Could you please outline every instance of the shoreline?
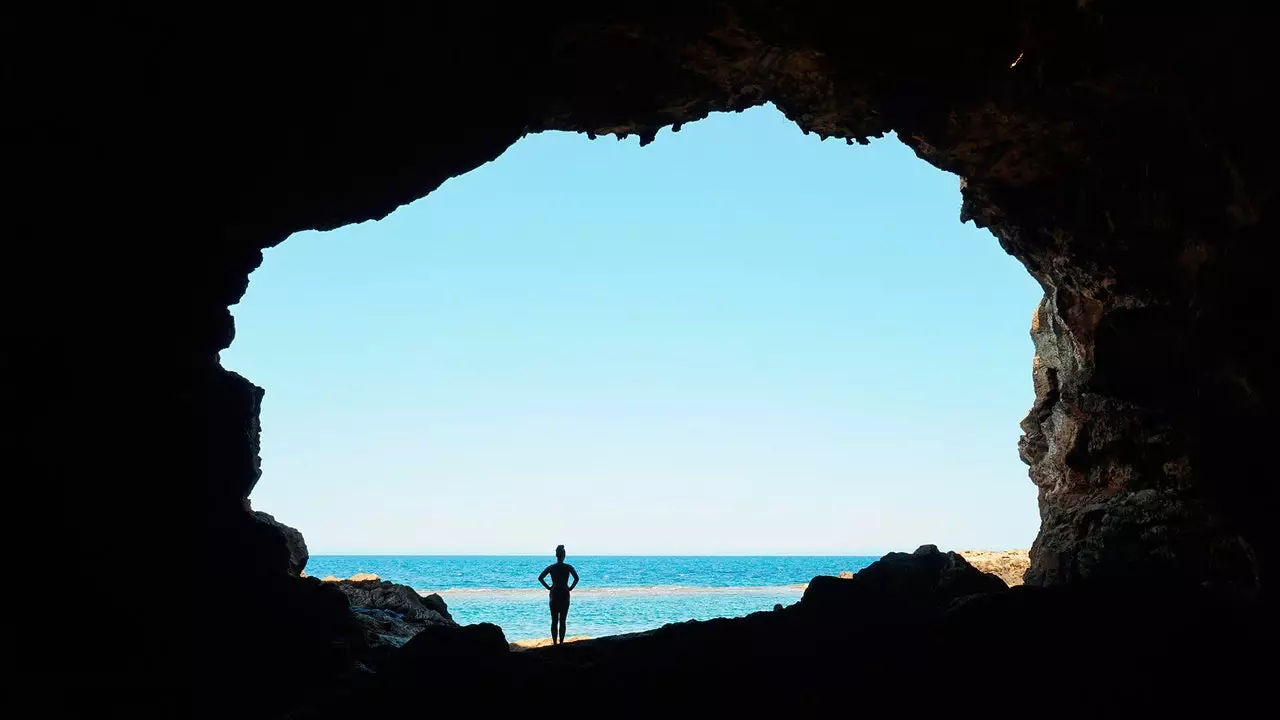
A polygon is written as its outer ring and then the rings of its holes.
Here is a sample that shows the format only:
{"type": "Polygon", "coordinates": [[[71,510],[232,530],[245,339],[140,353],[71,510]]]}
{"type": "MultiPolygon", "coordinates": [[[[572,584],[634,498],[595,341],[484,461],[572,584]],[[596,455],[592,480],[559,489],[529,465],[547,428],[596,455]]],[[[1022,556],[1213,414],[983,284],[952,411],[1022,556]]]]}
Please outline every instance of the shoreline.
{"type": "MultiPolygon", "coordinates": [[[[770,595],[802,593],[808,588],[808,582],[777,585],[643,585],[584,587],[575,591],[576,597],[661,597],[707,595],[770,595]]],[[[985,550],[966,549],[954,551],[971,565],[984,572],[997,575],[1011,587],[1022,584],[1022,577],[1029,564],[1029,551],[1025,549],[985,550]]],[[[423,597],[433,595],[450,596],[464,601],[468,598],[507,597],[513,599],[535,599],[544,596],[545,590],[538,587],[471,587],[421,588],[413,587],[414,592],[423,597]]],[[[377,574],[359,572],[347,578],[341,578],[330,575],[320,578],[323,582],[357,582],[382,580],[377,574]]],[[[851,577],[855,571],[844,570],[837,574],[842,578],[851,577]]]]}
{"type": "MultiPolygon", "coordinates": [[[[714,595],[763,595],[801,593],[808,587],[808,583],[793,583],[784,585],[768,586],[701,586],[679,585],[585,587],[573,590],[574,597],[628,597],[714,595]]],[[[430,589],[413,588],[421,595],[437,594],[459,598],[487,596],[541,598],[548,592],[542,588],[464,588],[430,589]]]]}

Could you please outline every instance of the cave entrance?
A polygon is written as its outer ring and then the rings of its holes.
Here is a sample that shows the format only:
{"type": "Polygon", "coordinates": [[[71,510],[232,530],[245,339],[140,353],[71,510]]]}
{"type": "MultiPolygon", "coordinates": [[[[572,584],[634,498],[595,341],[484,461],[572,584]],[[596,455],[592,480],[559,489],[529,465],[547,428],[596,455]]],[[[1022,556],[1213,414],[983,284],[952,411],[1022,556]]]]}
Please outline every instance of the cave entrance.
{"type": "Polygon", "coordinates": [[[252,494],[253,505],[305,533],[314,576],[369,572],[425,592],[442,591],[460,622],[495,621],[514,639],[546,636],[545,598],[534,579],[556,544],[565,543],[584,577],[570,620],[570,634],[610,634],[696,617],[739,615],[799,597],[796,582],[849,569],[888,550],[910,550],[924,538],[947,549],[1029,547],[1038,526],[1034,488],[1017,456],[1018,420],[1033,403],[1027,322],[1042,290],[987,232],[958,222],[959,180],[926,164],[893,137],[860,148],[805,135],[771,106],[710,118],[661,135],[653,146],[553,132],[527,137],[500,157],[381,220],[300,235],[269,251],[235,312],[237,337],[221,362],[268,390],[261,409],[263,477],[252,494]],[[669,556],[787,556],[772,560],[687,561],[669,556]],[[616,557],[667,556],[647,563],[616,557]]]}

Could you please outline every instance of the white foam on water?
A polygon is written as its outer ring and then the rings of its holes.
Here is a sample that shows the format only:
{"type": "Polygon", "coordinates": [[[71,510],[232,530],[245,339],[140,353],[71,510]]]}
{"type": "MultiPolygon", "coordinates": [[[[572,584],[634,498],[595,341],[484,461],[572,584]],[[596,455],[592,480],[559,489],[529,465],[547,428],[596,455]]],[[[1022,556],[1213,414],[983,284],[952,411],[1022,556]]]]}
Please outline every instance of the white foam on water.
{"type": "MultiPolygon", "coordinates": [[[[594,587],[580,587],[572,591],[573,597],[655,597],[711,595],[755,595],[802,594],[806,586],[802,583],[777,586],[722,586],[718,587],[666,585],[650,586],[594,587]]],[[[452,597],[460,599],[493,597],[514,599],[544,597],[548,591],[540,588],[517,589],[505,588],[448,588],[437,590],[416,589],[419,594],[424,596],[437,593],[446,599],[452,597]]]]}

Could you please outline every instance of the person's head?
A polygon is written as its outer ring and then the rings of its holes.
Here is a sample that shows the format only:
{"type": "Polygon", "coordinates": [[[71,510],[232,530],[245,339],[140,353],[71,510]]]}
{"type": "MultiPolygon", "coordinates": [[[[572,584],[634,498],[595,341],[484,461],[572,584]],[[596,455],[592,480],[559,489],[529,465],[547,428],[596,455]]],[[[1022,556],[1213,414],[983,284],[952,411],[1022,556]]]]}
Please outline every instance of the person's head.
{"type": "Polygon", "coordinates": [[[565,558],[566,554],[564,545],[558,545],[555,550],[555,555],[558,561],[562,562],[565,558]]]}

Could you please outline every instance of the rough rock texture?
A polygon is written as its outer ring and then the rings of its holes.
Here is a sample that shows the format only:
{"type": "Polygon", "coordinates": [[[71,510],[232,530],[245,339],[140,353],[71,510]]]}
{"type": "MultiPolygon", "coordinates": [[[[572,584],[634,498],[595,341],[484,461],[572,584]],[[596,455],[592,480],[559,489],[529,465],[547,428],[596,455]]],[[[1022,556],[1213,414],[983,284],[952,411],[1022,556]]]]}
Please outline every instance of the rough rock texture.
{"type": "Polygon", "coordinates": [[[348,578],[341,578],[331,575],[326,576],[320,579],[325,582],[352,582],[379,581],[380,577],[376,574],[360,572],[354,574],[348,578]]]}
{"type": "Polygon", "coordinates": [[[417,591],[408,586],[378,580],[364,581],[342,580],[330,584],[342,591],[353,608],[375,609],[393,611],[400,614],[407,620],[430,624],[456,625],[439,595],[431,595],[431,601],[419,595],[417,591]]]}
{"type": "Polygon", "coordinates": [[[402,647],[408,641],[428,627],[436,626],[457,627],[457,624],[449,614],[445,603],[437,593],[424,597],[411,587],[378,580],[376,575],[361,573],[344,580],[321,580],[327,584],[336,588],[346,596],[355,619],[363,630],[365,651],[359,659],[367,667],[374,670],[382,669],[390,660],[389,650],[402,647]],[[373,578],[364,581],[361,577],[373,578]]]}
{"type": "Polygon", "coordinates": [[[975,568],[983,572],[995,575],[1011,587],[1023,584],[1025,575],[1030,563],[1028,550],[1011,550],[997,551],[975,550],[964,550],[957,553],[975,568]]]}
{"type": "MultiPolygon", "coordinates": [[[[1075,579],[1164,582],[1172,578],[1237,584],[1249,590],[1262,589],[1262,563],[1271,539],[1243,498],[1274,492],[1259,486],[1266,471],[1248,464],[1259,461],[1256,448],[1240,447],[1239,442],[1255,442],[1261,418],[1247,419],[1262,402],[1239,360],[1215,357],[1222,349],[1196,346],[1192,333],[1218,338],[1221,329],[1200,326],[1207,311],[1170,299],[1114,298],[1114,290],[1098,290],[1108,304],[1051,292],[1040,304],[1033,318],[1035,405],[1024,421],[1019,449],[1039,490],[1042,528],[1031,550],[1028,584],[1049,584],[1075,579]],[[1242,404],[1232,411],[1222,406],[1230,400],[1242,404]],[[1188,367],[1199,362],[1211,364],[1205,368],[1188,367]]],[[[1184,247],[1185,261],[1196,266],[1217,251],[1202,245],[1184,247]]],[[[1202,303],[1206,298],[1189,287],[1179,290],[1202,303]]],[[[1242,338],[1222,339],[1230,346],[1242,338]]]]}
{"type": "Polygon", "coordinates": [[[303,575],[309,556],[306,544],[301,532],[296,529],[278,522],[272,515],[261,511],[254,511],[254,516],[261,522],[271,527],[280,534],[289,553],[288,573],[292,575],[299,576],[303,575]]]}
{"type": "Polygon", "coordinates": [[[377,576],[369,573],[358,573],[348,579],[324,578],[320,582],[341,592],[347,599],[354,619],[363,632],[363,642],[352,646],[356,658],[362,667],[375,671],[384,668],[392,657],[391,650],[399,648],[426,628],[434,626],[457,627],[443,599],[436,593],[423,597],[411,587],[379,580],[377,576]]]}
{"type": "Polygon", "coordinates": [[[1277,317],[1270,258],[1276,237],[1274,151],[1266,137],[1273,86],[1269,8],[1243,2],[1117,2],[851,3],[726,0],[721,2],[560,4],[264,7],[185,16],[187,10],[10,3],[0,19],[5,86],[6,282],[5,398],[16,426],[4,455],[13,508],[59,508],[37,545],[10,529],[36,566],[55,567],[73,556],[84,585],[110,587],[122,557],[194,584],[193,566],[219,568],[219,580],[181,594],[196,600],[137,614],[125,598],[101,597],[99,634],[71,657],[26,626],[11,639],[56,687],[111,681],[144,690],[196,676],[208,698],[256,700],[262,713],[285,711],[310,689],[332,687],[350,672],[353,619],[338,590],[291,575],[288,543],[251,514],[246,501],[260,475],[258,414],[264,391],[218,363],[235,332],[231,314],[263,252],[295,232],[378,218],[500,154],[523,134],[551,129],[652,139],[709,113],[773,102],[804,131],[857,143],[892,130],[925,161],[962,177],[962,217],[986,228],[1045,288],[1033,325],[1035,402],[1019,449],[1039,490],[1042,527],[1031,554],[1030,584],[1212,582],[1266,597],[1276,563],[1275,470],[1270,454],[1277,317]],[[170,632],[194,617],[205,619],[190,633],[170,632]]]}

